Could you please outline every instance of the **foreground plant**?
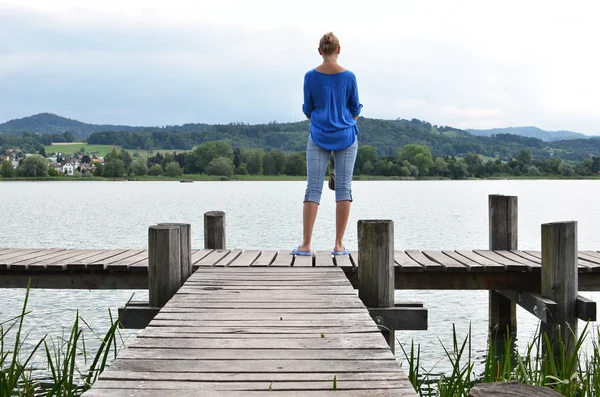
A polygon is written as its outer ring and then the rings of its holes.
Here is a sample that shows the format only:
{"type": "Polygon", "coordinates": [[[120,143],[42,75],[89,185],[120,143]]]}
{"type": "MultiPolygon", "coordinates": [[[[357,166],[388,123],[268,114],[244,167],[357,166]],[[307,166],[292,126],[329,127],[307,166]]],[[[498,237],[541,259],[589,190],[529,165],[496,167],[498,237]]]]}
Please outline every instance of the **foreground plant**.
{"type": "Polygon", "coordinates": [[[471,353],[471,330],[460,344],[453,326],[452,348],[448,349],[440,342],[452,369],[450,374],[437,376],[432,375],[433,371],[425,371],[420,365],[420,346],[416,350],[412,341],[409,353],[400,345],[408,365],[409,378],[416,392],[422,397],[435,395],[439,397],[466,397],[473,386],[478,383],[510,381],[531,385],[549,387],[566,397],[589,397],[600,396],[600,353],[598,343],[600,339],[600,329],[597,329],[597,338],[592,341],[592,353],[589,358],[583,351],[585,339],[589,336],[588,324],[578,337],[574,335],[572,345],[566,345],[561,341],[551,342],[546,334],[539,335],[531,342],[527,344],[524,355],[513,350],[514,344],[511,337],[504,338],[501,355],[495,351],[495,341],[489,341],[487,353],[482,373],[477,375],[474,371],[474,364],[471,353]],[[435,384],[435,390],[427,386],[435,384]]]}
{"type": "MultiPolygon", "coordinates": [[[[22,338],[23,320],[28,313],[26,309],[29,296],[29,286],[28,286],[22,310],[20,315],[0,325],[0,396],[8,396],[31,397],[35,396],[58,397],[71,397],[78,396],[90,388],[107,366],[110,357],[116,358],[119,347],[123,346],[124,342],[119,331],[119,319],[114,320],[109,310],[111,326],[104,336],[96,335],[88,323],[77,315],[68,337],[56,338],[45,336],[28,352],[24,361],[20,359],[23,352],[26,338],[22,338]],[[32,360],[42,345],[46,364],[45,368],[51,378],[43,383],[51,385],[43,386],[30,375],[33,371],[32,360]],[[80,326],[81,320],[100,342],[98,349],[91,360],[86,347],[86,342],[83,330],[80,326]],[[8,337],[9,333],[17,325],[14,345],[11,350],[5,350],[5,341],[8,337]],[[4,331],[3,327],[7,323],[11,324],[4,331]]],[[[37,371],[43,366],[37,365],[37,371]]]]}

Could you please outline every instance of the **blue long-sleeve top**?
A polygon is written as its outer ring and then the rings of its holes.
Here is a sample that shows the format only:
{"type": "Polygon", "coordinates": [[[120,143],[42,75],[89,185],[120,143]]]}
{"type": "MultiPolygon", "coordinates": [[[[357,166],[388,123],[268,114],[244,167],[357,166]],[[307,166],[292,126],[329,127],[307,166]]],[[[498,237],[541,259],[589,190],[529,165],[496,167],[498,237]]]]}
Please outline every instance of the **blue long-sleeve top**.
{"type": "Polygon", "coordinates": [[[304,81],[304,103],[302,108],[303,112],[310,120],[310,133],[313,140],[319,147],[329,151],[336,151],[344,149],[353,144],[359,132],[354,117],[359,116],[362,106],[359,101],[356,78],[353,72],[347,70],[336,74],[327,74],[319,72],[314,69],[306,73],[304,81]]]}

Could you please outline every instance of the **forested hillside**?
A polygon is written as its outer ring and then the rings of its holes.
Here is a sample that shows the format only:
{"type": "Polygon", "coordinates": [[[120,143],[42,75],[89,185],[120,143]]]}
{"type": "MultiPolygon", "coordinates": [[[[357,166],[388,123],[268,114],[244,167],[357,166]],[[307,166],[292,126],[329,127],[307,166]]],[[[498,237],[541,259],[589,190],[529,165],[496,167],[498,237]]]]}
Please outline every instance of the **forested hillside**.
{"type": "Polygon", "coordinates": [[[547,142],[560,140],[577,139],[587,139],[591,137],[581,133],[569,131],[551,131],[543,130],[536,127],[530,126],[528,127],[511,127],[505,128],[483,129],[467,129],[467,132],[479,136],[490,136],[500,134],[509,134],[537,138],[547,142]]]}
{"type": "MultiPolygon", "coordinates": [[[[16,147],[29,152],[39,151],[42,146],[57,142],[82,141],[85,134],[91,133],[86,139],[89,144],[116,145],[129,149],[152,150],[189,150],[205,142],[224,141],[234,148],[249,149],[260,149],[264,151],[279,150],[289,153],[305,151],[309,125],[308,121],[289,123],[248,124],[238,123],[212,125],[206,124],[187,124],[179,126],[153,127],[107,126],[87,124],[49,114],[41,114],[26,119],[16,120],[0,125],[0,131],[10,123],[11,130],[0,135],[0,149],[16,147]],[[67,127],[71,130],[61,130],[67,127]]],[[[437,126],[421,120],[387,120],[362,118],[357,121],[360,131],[359,144],[375,147],[378,156],[395,156],[398,149],[410,144],[417,144],[429,147],[433,155],[438,157],[451,156],[462,157],[470,153],[505,161],[515,158],[521,150],[528,150],[534,159],[559,158],[570,161],[582,161],[587,158],[600,155],[600,138],[565,140],[545,142],[540,139],[508,134],[496,134],[490,137],[478,136],[447,126],[437,126]]]]}

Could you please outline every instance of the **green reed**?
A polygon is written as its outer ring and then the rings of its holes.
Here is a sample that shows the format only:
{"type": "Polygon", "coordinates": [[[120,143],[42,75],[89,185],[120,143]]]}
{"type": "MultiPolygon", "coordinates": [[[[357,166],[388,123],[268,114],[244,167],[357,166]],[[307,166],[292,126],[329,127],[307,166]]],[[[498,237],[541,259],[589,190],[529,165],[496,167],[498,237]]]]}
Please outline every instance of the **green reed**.
{"type": "Polygon", "coordinates": [[[124,342],[119,331],[119,319],[114,319],[109,310],[111,325],[104,336],[96,335],[89,325],[77,314],[69,333],[67,337],[53,338],[46,335],[31,349],[25,352],[25,344],[27,336],[23,337],[23,322],[28,313],[26,310],[29,297],[29,286],[28,286],[20,315],[0,324],[0,396],[36,397],[40,396],[49,397],[71,397],[78,396],[90,388],[107,366],[109,358],[116,357],[117,352],[124,342]],[[42,384],[32,376],[34,369],[31,364],[38,351],[43,354],[45,361],[43,365],[36,365],[36,372],[43,368],[51,378],[42,384]],[[98,339],[100,344],[97,351],[93,355],[88,351],[82,325],[98,339]],[[14,343],[10,350],[4,343],[14,329],[14,343]],[[3,328],[5,324],[9,324],[7,328],[3,328]]]}
{"type": "Polygon", "coordinates": [[[509,381],[532,385],[549,387],[566,397],[587,397],[600,396],[600,352],[599,347],[600,329],[596,328],[596,335],[592,337],[592,351],[589,355],[584,352],[584,342],[590,336],[589,323],[577,337],[570,329],[573,337],[568,345],[559,340],[553,344],[546,333],[540,333],[528,344],[522,354],[514,350],[514,343],[510,335],[501,342],[500,352],[496,351],[497,342],[489,339],[486,356],[481,374],[476,372],[471,349],[471,329],[464,339],[460,340],[453,325],[452,346],[447,348],[440,340],[441,345],[451,369],[450,373],[437,376],[426,370],[420,365],[420,345],[415,348],[414,341],[411,341],[410,350],[406,350],[400,345],[408,366],[408,376],[419,397],[467,397],[472,387],[479,383],[509,381]]]}

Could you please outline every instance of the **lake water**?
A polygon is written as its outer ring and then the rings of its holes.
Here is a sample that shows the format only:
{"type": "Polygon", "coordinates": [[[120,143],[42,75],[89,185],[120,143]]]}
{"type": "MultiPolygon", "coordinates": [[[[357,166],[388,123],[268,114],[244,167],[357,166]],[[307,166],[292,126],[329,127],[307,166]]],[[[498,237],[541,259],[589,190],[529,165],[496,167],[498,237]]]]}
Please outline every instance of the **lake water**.
{"type": "MultiPolygon", "coordinates": [[[[301,182],[198,182],[186,184],[175,182],[1,182],[0,187],[0,211],[3,219],[0,230],[0,248],[146,248],[148,226],[162,222],[183,222],[192,224],[192,244],[194,248],[203,248],[203,213],[213,210],[226,211],[228,248],[253,249],[291,249],[300,243],[302,226],[301,210],[305,184],[301,182]]],[[[391,219],[395,223],[395,249],[486,249],[488,245],[488,194],[515,195],[519,197],[519,249],[540,250],[540,224],[548,222],[578,220],[579,249],[600,250],[600,205],[600,182],[587,181],[358,181],[353,183],[353,205],[345,244],[348,249],[357,249],[356,223],[360,219],[391,219]]],[[[397,291],[397,300],[423,301],[429,312],[429,329],[425,331],[396,333],[401,343],[410,343],[411,338],[421,344],[424,368],[431,369],[442,355],[440,342],[449,345],[452,333],[452,324],[456,325],[459,335],[464,336],[471,325],[474,348],[478,355],[483,355],[487,334],[487,291],[397,291]]],[[[147,291],[96,291],[32,290],[27,323],[34,329],[29,340],[34,341],[44,334],[61,335],[73,322],[77,311],[100,334],[108,325],[108,309],[115,311],[135,293],[135,299],[147,299],[147,291]]],[[[325,190],[314,232],[313,250],[330,250],[333,246],[335,205],[333,192],[325,190]]],[[[0,323],[18,314],[23,301],[24,290],[0,290],[0,323]]],[[[518,313],[520,345],[531,340],[538,323],[534,317],[520,309],[518,313]]],[[[599,301],[600,293],[581,292],[584,296],[599,301]]],[[[124,336],[134,338],[134,332],[128,331],[124,336]]],[[[440,371],[446,366],[438,364],[440,371]]]]}

